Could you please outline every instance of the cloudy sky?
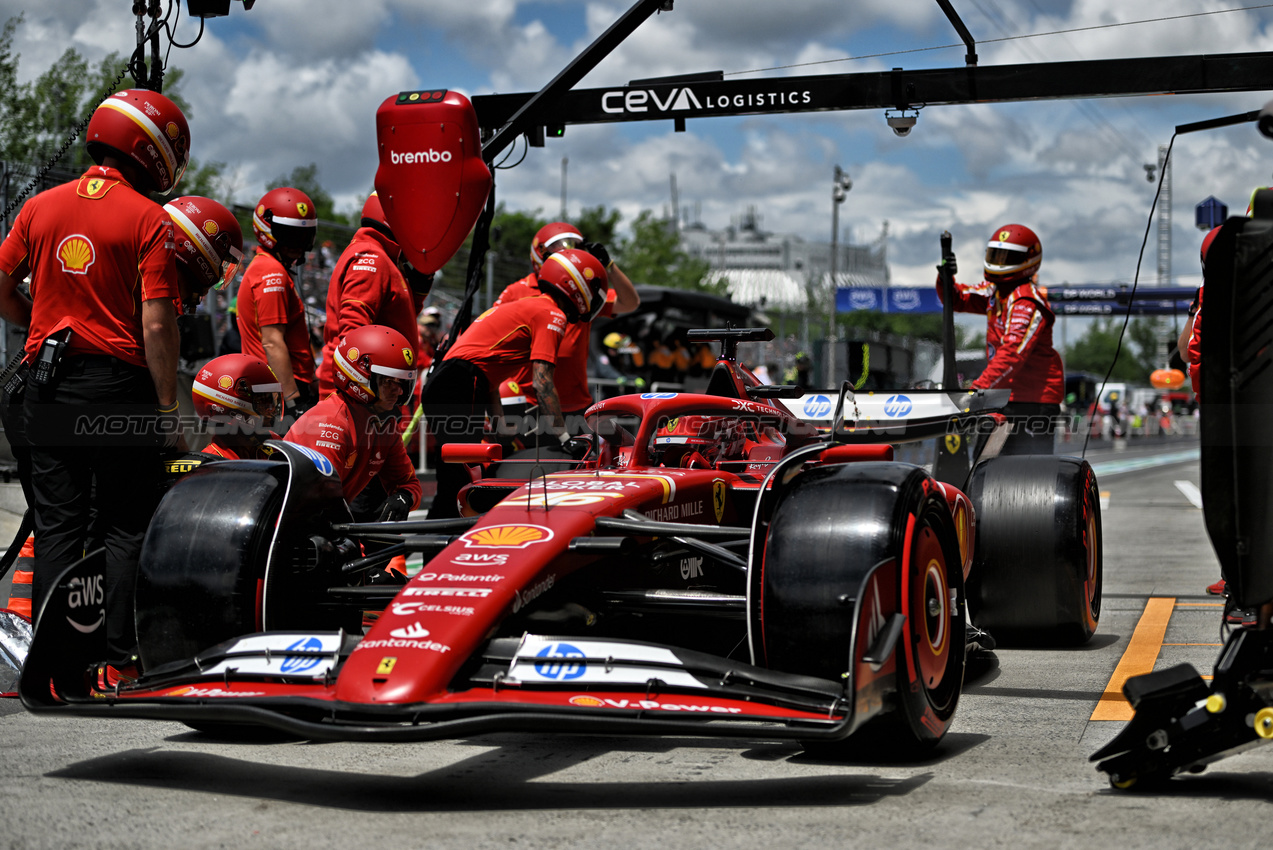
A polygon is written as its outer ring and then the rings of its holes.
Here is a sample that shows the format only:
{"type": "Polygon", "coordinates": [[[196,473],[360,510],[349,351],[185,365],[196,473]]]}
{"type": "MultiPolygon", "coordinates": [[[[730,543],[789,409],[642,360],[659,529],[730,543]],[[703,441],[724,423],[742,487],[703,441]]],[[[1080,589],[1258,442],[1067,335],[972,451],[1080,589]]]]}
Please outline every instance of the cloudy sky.
{"type": "MultiPolygon", "coordinates": [[[[568,210],[604,204],[631,218],[641,210],[669,207],[669,175],[675,173],[682,206],[696,210],[707,227],[720,228],[754,205],[766,229],[829,241],[832,168],[843,165],[855,182],[839,218],[855,242],[876,237],[887,222],[894,283],[928,284],[942,229],[951,229],[964,269],[974,268],[991,229],[1014,220],[1034,226],[1044,242],[1044,283],[1130,281],[1154,192],[1144,169],[1179,124],[1257,109],[1273,96],[1271,92],[1212,96],[1101,99],[1077,102],[929,107],[908,138],[895,137],[878,111],[692,120],[680,135],[666,121],[569,128],[565,137],[528,151],[518,168],[498,172],[498,197],[512,209],[559,211],[561,159],[568,156],[568,210]]],[[[471,95],[536,90],[550,79],[628,7],[608,0],[257,0],[251,12],[234,3],[230,17],[212,19],[196,47],[172,52],[171,65],[185,69],[196,160],[224,160],[236,174],[236,202],[253,203],[270,179],[312,161],[342,209],[368,191],[375,168],[374,112],[384,97],[404,89],[446,87],[471,95]]],[[[674,11],[653,17],[582,81],[582,88],[621,84],[633,79],[721,69],[731,79],[962,66],[965,49],[934,0],[676,0],[674,11]]],[[[1270,50],[1273,8],[1244,0],[952,0],[978,43],[980,65],[1270,50]],[[1025,40],[1012,36],[1081,30],[1025,40]]],[[[1253,186],[1273,183],[1273,144],[1248,125],[1178,137],[1174,150],[1173,284],[1192,285],[1199,279],[1193,204],[1212,194],[1240,213],[1253,186]]],[[[134,46],[134,21],[127,0],[0,0],[0,19],[25,12],[16,43],[25,76],[35,76],[71,45],[90,59],[134,46]]],[[[1141,281],[1156,282],[1155,236],[1150,236],[1141,281]]],[[[184,15],[176,36],[188,42],[198,30],[184,15]]]]}

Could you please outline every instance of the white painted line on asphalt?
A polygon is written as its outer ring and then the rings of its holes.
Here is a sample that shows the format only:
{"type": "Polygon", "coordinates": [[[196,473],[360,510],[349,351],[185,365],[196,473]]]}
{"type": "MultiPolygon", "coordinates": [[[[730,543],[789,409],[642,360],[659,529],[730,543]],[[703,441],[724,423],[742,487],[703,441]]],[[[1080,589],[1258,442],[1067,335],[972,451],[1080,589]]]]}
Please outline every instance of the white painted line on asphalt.
{"type": "Polygon", "coordinates": [[[1190,481],[1184,480],[1177,480],[1173,483],[1179,491],[1186,497],[1193,506],[1201,510],[1203,508],[1202,495],[1197,486],[1190,481]]]}
{"type": "Polygon", "coordinates": [[[1098,478],[1105,476],[1124,473],[1168,464],[1200,460],[1200,447],[1187,450],[1126,459],[1103,461],[1092,463],[1092,467],[1098,478]]]}

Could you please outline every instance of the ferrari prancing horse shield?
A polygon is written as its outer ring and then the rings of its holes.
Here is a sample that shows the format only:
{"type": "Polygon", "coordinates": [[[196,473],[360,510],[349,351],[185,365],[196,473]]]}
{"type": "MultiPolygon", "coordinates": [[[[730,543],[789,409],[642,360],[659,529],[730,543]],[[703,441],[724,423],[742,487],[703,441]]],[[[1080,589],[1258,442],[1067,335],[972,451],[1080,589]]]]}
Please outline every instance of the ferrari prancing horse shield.
{"type": "Polygon", "coordinates": [[[723,517],[726,501],[726,485],[724,481],[718,479],[713,481],[713,505],[717,523],[721,522],[723,517]]]}

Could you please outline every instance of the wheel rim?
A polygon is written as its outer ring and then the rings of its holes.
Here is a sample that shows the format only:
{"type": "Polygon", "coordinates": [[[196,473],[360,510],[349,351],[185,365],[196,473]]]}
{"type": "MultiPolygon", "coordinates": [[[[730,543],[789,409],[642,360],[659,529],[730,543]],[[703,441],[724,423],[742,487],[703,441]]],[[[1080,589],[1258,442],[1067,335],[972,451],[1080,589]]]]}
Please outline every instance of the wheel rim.
{"type": "Polygon", "coordinates": [[[917,579],[911,591],[911,619],[914,626],[915,652],[919,674],[926,689],[932,691],[939,687],[947,671],[951,646],[951,627],[952,621],[949,586],[947,582],[945,556],[940,540],[929,526],[920,530],[913,562],[920,566],[914,575],[917,579]]]}

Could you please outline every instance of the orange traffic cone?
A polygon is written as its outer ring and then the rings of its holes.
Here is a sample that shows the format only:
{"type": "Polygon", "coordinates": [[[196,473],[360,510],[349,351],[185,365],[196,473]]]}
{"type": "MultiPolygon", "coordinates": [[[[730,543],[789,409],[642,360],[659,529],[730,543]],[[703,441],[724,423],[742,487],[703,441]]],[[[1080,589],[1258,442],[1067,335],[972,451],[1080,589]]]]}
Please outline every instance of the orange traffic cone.
{"type": "Polygon", "coordinates": [[[34,562],[34,535],[29,535],[21,549],[15,566],[15,570],[9,597],[7,607],[30,618],[32,614],[33,570],[34,562]]]}

